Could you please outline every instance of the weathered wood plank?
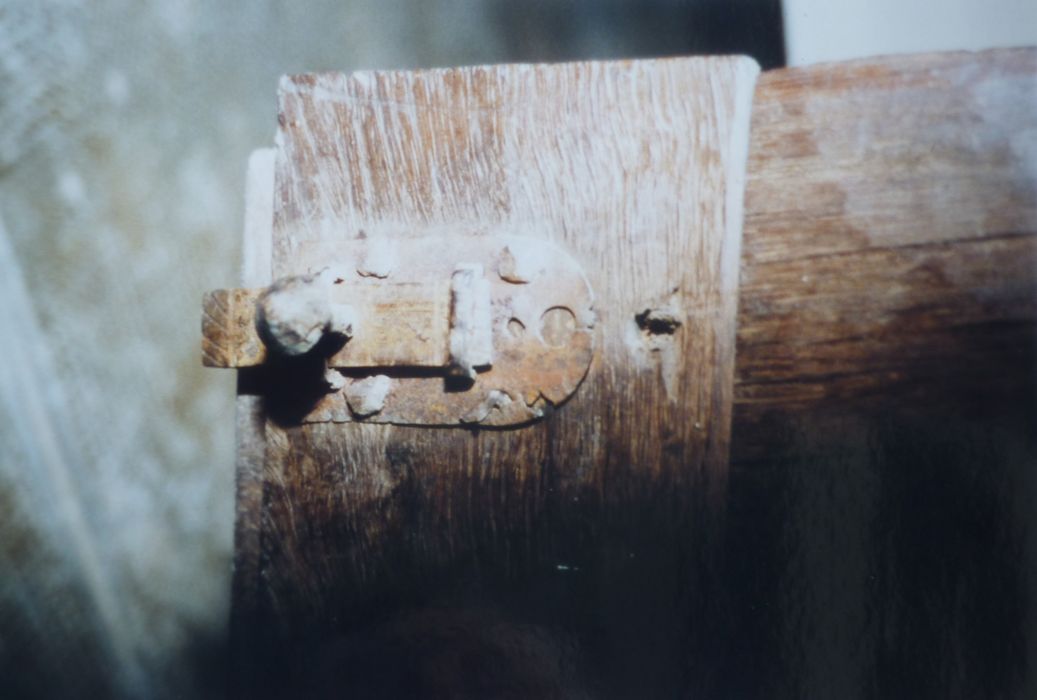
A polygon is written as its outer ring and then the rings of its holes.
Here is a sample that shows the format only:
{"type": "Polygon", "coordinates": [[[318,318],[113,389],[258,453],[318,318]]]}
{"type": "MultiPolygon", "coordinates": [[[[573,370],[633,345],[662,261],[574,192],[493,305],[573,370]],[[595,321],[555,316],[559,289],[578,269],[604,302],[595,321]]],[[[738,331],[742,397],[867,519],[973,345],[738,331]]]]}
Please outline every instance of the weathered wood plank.
{"type": "Polygon", "coordinates": [[[339,240],[487,226],[554,241],[578,259],[596,293],[598,353],[577,395],[540,424],[522,430],[461,432],[360,424],[299,426],[266,421],[261,560],[257,568],[235,574],[261,581],[255,616],[265,621],[274,650],[300,652],[285,663],[317,684],[333,676],[352,689],[369,682],[390,692],[490,692],[514,685],[533,695],[574,690],[590,678],[624,692],[671,693],[698,682],[685,674],[689,637],[708,645],[701,621],[711,524],[721,508],[728,448],[744,158],[755,64],[747,59],[723,58],[476,68],[444,71],[301,76],[282,82],[274,235],[274,274],[298,274],[317,264],[305,250],[339,240]],[[465,647],[496,671],[457,673],[448,658],[465,647]],[[529,653],[499,653],[477,641],[510,637],[529,653]],[[529,665],[558,649],[570,650],[546,672],[529,665]],[[433,632],[424,621],[439,613],[452,632],[433,632]]]}
{"type": "Polygon", "coordinates": [[[918,379],[953,372],[953,385],[990,383],[989,391],[1019,382],[1002,361],[1020,370],[1032,345],[1030,328],[1037,314],[1037,240],[1037,50],[892,58],[774,72],[761,81],[754,106],[753,136],[746,196],[746,231],[738,337],[738,400],[746,417],[775,405],[780,408],[870,396],[886,400],[918,379]],[[993,352],[1001,361],[975,361],[993,352]]]}
{"type": "Polygon", "coordinates": [[[1037,49],[884,58],[779,71],[762,76],[756,95],[747,192],[729,505],[727,594],[739,616],[732,621],[731,650],[721,671],[735,678],[716,695],[742,697],[1027,697],[1032,694],[1037,647],[1030,636],[1037,555],[1033,545],[1037,402],[1037,49]]]}

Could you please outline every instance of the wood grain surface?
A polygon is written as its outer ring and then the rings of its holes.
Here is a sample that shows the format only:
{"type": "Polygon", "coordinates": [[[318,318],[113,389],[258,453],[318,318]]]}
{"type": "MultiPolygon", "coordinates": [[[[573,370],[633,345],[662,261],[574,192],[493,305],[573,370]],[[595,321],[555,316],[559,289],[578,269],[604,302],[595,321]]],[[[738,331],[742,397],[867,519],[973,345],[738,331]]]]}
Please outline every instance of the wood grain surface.
{"type": "MultiPolygon", "coordinates": [[[[312,78],[285,84],[282,138],[300,123],[322,123],[326,137],[284,143],[279,166],[278,273],[291,272],[296,241],[363,230],[395,232],[481,221],[515,222],[565,245],[596,271],[603,309],[650,345],[644,365],[618,335],[607,335],[586,387],[547,422],[528,431],[461,435],[378,426],[286,426],[265,420],[263,437],[245,441],[235,579],[236,648],[247,657],[242,687],[267,690],[277,678],[296,690],[376,696],[617,697],[1032,697],[1037,688],[1035,624],[1037,444],[1037,50],[883,58],[766,73],[755,94],[749,165],[730,472],[725,472],[719,431],[723,387],[688,358],[727,358],[722,346],[679,334],[680,356],[629,322],[644,310],[671,303],[655,261],[686,290],[727,289],[733,269],[706,283],[699,266],[722,238],[677,235],[686,220],[713,232],[733,225],[731,148],[697,161],[692,152],[728,127],[714,114],[741,115],[706,63],[617,64],[312,78]],[[287,184],[292,164],[337,170],[347,190],[287,184]],[[720,182],[727,163],[727,215],[695,196],[704,173],[720,182]],[[714,420],[701,436],[692,421],[701,414],[714,420]],[[625,152],[632,129],[643,156],[625,152]],[[329,229],[307,229],[306,221],[335,221],[329,229]],[[336,118],[354,126],[335,133],[336,118]]],[[[688,328],[718,322],[723,294],[680,298],[688,328]]]]}
{"type": "Polygon", "coordinates": [[[742,194],[750,104],[757,68],[749,58],[716,58],[298,76],[282,81],[274,209],[274,275],[298,274],[318,264],[305,251],[352,238],[409,237],[490,226],[553,241],[578,259],[596,293],[598,352],[577,395],[541,423],[520,430],[471,432],[361,424],[296,425],[267,403],[262,471],[262,507],[245,515],[261,535],[241,545],[259,547],[250,556],[238,551],[237,588],[256,592],[238,602],[236,635],[256,651],[249,692],[282,688],[374,695],[573,696],[588,692],[672,694],[688,686],[688,639],[707,646],[700,619],[722,499],[728,455],[742,194]]]}
{"type": "Polygon", "coordinates": [[[881,58],[776,71],[763,75],[756,93],[746,201],[725,577],[731,610],[718,659],[716,697],[861,698],[1032,697],[1037,690],[1037,647],[1032,639],[1037,553],[1033,501],[1037,492],[1037,50],[1023,49],[881,58]]]}
{"type": "Polygon", "coordinates": [[[888,402],[891,391],[910,391],[909,382],[953,369],[952,383],[1018,383],[1018,375],[987,361],[991,350],[1025,362],[1031,340],[1024,331],[1035,316],[1037,200],[1037,52],[1022,50],[893,58],[769,73],[760,85],[754,105],[753,136],[746,196],[746,225],[739,332],[738,395],[744,416],[775,406],[875,397],[888,402]],[[973,377],[993,369],[994,376],[973,377]]]}

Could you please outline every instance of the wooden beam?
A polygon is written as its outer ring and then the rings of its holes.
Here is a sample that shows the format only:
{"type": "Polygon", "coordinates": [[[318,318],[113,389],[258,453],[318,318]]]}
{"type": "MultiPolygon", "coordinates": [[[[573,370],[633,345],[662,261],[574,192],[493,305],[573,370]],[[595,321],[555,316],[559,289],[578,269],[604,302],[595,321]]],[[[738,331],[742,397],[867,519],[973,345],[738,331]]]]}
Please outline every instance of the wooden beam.
{"type": "Polygon", "coordinates": [[[727,649],[714,658],[723,681],[712,695],[723,697],[794,697],[1027,697],[1033,694],[1037,648],[1032,639],[1037,553],[1033,543],[1037,408],[1037,49],[881,58],[765,73],[756,94],[747,192],[724,593],[736,615],[723,626],[727,649]]]}
{"type": "Polygon", "coordinates": [[[964,391],[966,387],[1010,400],[1031,392],[1037,297],[1037,50],[1018,50],[898,57],[777,71],[764,75],[756,95],[746,197],[746,220],[738,333],[737,394],[741,454],[766,453],[769,439],[757,426],[768,412],[812,408],[848,402],[888,403],[904,396],[934,400],[934,390],[964,391]]]}

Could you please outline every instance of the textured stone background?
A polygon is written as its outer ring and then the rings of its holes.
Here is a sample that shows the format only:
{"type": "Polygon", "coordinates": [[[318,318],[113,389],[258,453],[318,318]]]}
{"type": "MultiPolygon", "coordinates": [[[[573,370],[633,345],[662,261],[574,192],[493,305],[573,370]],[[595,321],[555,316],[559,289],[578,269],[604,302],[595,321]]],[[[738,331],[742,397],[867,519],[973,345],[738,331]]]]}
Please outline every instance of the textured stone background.
{"type": "Polygon", "coordinates": [[[9,0],[0,5],[0,332],[4,348],[0,365],[0,695],[7,697],[193,697],[221,693],[232,543],[233,373],[202,370],[199,361],[199,304],[202,291],[236,283],[245,164],[250,150],[270,143],[275,127],[275,90],[279,74],[291,72],[718,52],[751,52],[766,66],[782,62],[778,0],[539,0],[361,0],[308,2],[156,0],[9,0]]]}

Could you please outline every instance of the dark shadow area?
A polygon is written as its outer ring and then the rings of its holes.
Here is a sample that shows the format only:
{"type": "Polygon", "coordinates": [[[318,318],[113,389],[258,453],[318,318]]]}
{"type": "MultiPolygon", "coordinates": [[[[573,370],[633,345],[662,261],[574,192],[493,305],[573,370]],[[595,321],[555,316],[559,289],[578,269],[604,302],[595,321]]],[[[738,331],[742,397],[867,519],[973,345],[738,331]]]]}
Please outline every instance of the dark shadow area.
{"type": "Polygon", "coordinates": [[[494,5],[494,13],[501,25],[508,27],[505,38],[509,60],[544,61],[685,55],[745,54],[754,57],[764,70],[784,66],[785,60],[781,0],[574,0],[567,2],[540,0],[518,3],[498,0],[494,5]]]}
{"type": "Polygon", "coordinates": [[[1031,321],[902,329],[879,342],[869,367],[900,367],[894,378],[868,395],[820,400],[813,405],[764,410],[736,404],[726,554],[727,610],[719,697],[762,698],[842,697],[923,698],[1019,698],[1024,697],[1035,591],[1028,574],[1033,562],[1032,534],[1037,526],[1032,500],[1037,487],[1037,335],[1031,321]]]}
{"type": "MultiPolygon", "coordinates": [[[[604,507],[588,497],[582,505],[560,495],[529,530],[496,531],[477,525],[468,544],[448,559],[428,553],[436,546],[407,535],[422,530],[431,539],[421,473],[415,470],[402,482],[404,520],[391,522],[377,551],[361,562],[344,559],[324,575],[318,604],[301,588],[273,586],[279,618],[292,609],[292,629],[272,630],[271,620],[255,619],[257,661],[249,670],[242,697],[471,698],[580,698],[699,697],[713,671],[702,664],[703,649],[714,644],[711,607],[718,597],[720,579],[705,544],[710,538],[693,516],[701,508],[654,498],[604,507]]],[[[292,551],[270,550],[272,568],[289,559],[317,567],[326,537],[346,542],[356,537],[357,524],[340,520],[321,522],[309,511],[292,551]]],[[[377,507],[357,514],[359,520],[382,517],[377,507]]],[[[493,484],[470,485],[492,499],[493,484]]]]}
{"type": "Polygon", "coordinates": [[[339,350],[345,342],[343,338],[327,334],[309,352],[295,357],[271,355],[263,366],[239,370],[239,394],[262,396],[265,414],[280,425],[298,425],[328,391],[324,378],[325,372],[325,359],[339,350]]]}
{"type": "Polygon", "coordinates": [[[735,697],[788,698],[825,696],[902,698],[1019,697],[1026,660],[1030,592],[1025,574],[1026,533],[1032,525],[1022,494],[1032,491],[1037,448],[1020,421],[1013,427],[1001,421],[976,421],[938,408],[927,414],[893,408],[884,415],[850,412],[773,417],[770,428],[785,434],[785,451],[764,464],[736,465],[731,477],[727,583],[732,612],[721,688],[735,697]]]}

